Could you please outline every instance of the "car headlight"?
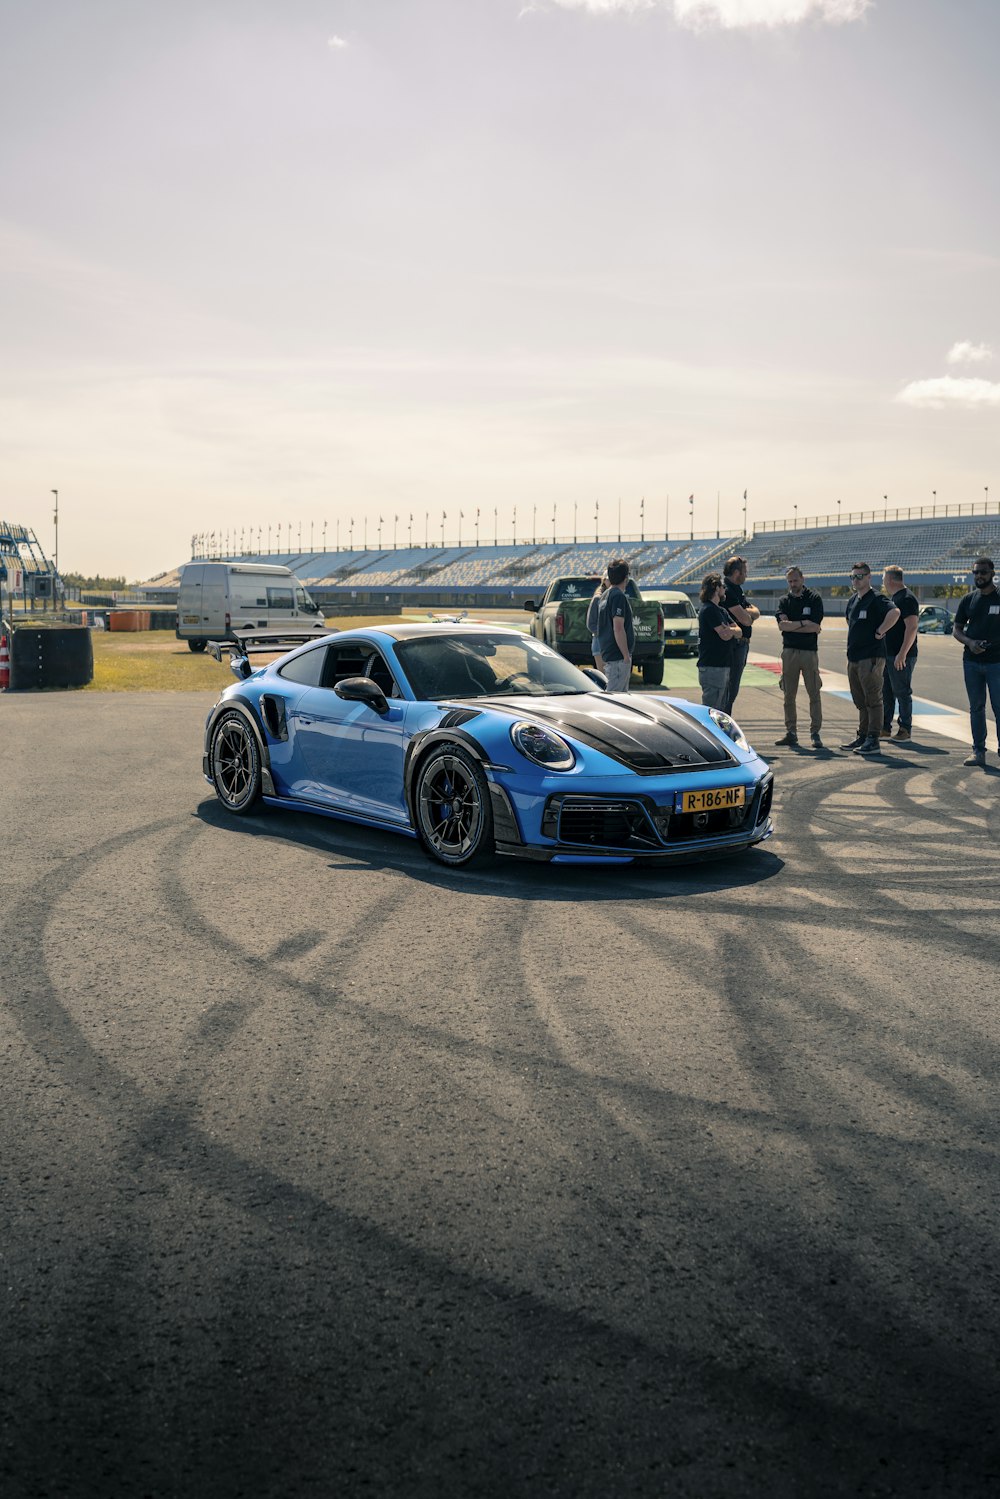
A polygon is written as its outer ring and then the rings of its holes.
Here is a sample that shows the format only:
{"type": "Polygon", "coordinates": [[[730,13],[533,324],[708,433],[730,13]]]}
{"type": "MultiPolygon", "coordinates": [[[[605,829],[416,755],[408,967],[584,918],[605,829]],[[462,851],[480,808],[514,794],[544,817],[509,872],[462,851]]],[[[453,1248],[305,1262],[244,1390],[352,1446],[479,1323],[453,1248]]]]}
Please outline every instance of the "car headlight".
{"type": "Polygon", "coordinates": [[[724,734],[732,740],[740,749],[749,752],[750,746],[740,726],[726,713],[713,707],[710,711],[711,718],[724,734]]]}
{"type": "Polygon", "coordinates": [[[512,726],[510,733],[513,744],[526,758],[548,770],[561,771],[571,770],[575,763],[575,756],[571,747],[561,736],[538,724],[521,721],[512,726]]]}

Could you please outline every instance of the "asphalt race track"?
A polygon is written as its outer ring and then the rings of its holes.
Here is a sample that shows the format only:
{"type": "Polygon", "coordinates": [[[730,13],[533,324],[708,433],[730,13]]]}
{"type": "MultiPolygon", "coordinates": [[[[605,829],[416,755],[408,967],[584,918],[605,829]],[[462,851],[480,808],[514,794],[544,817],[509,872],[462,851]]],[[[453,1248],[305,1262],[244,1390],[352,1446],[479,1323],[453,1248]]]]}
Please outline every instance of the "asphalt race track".
{"type": "MultiPolygon", "coordinates": [[[[1000,773],[963,770],[964,745],[929,738],[865,764],[847,754],[771,751],[781,729],[778,690],[746,690],[737,714],[776,769],[778,836],[748,856],[684,869],[606,872],[503,864],[476,877],[438,871],[412,842],[318,819],[265,812],[241,823],[225,819],[200,776],[202,695],[23,694],[0,700],[4,844],[1,853],[0,1493],[21,1496],[629,1496],[996,1495],[1000,1481],[1000,1285],[997,1073],[1000,1069],[1000,773]]],[[[829,743],[851,737],[851,706],[827,701],[829,743]]]]}

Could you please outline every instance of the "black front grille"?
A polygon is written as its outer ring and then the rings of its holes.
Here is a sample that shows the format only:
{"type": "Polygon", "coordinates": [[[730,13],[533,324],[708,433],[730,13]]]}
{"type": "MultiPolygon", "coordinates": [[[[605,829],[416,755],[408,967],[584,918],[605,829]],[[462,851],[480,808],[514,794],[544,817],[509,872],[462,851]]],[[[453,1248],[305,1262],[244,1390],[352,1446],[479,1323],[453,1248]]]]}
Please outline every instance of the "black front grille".
{"type": "Polygon", "coordinates": [[[557,841],[587,846],[623,848],[631,846],[656,847],[659,841],[641,804],[631,801],[604,801],[579,798],[566,798],[560,806],[557,841]]]}
{"type": "Polygon", "coordinates": [[[757,821],[759,822],[764,820],[770,812],[772,803],[774,782],[772,777],[764,785],[761,795],[760,804],[757,813],[757,821]]]}
{"type": "Polygon", "coordinates": [[[669,842],[708,837],[714,835],[734,832],[745,823],[749,806],[727,809],[720,809],[702,813],[681,813],[671,817],[668,836],[669,842]]]}

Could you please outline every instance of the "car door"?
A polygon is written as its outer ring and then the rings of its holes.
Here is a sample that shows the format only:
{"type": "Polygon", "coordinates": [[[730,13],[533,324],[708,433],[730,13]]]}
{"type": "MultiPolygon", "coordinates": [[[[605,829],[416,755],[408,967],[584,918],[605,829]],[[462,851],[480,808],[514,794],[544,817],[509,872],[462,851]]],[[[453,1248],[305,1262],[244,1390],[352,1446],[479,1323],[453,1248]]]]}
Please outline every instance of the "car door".
{"type": "Polygon", "coordinates": [[[366,641],[342,641],[327,647],[324,673],[321,685],[304,690],[293,707],[290,736],[294,739],[299,785],[296,795],[361,816],[401,823],[409,821],[403,794],[406,704],[401,698],[392,673],[382,654],[366,641]],[[387,713],[378,715],[368,704],[343,700],[333,688],[343,678],[373,675],[387,698],[387,713]]]}

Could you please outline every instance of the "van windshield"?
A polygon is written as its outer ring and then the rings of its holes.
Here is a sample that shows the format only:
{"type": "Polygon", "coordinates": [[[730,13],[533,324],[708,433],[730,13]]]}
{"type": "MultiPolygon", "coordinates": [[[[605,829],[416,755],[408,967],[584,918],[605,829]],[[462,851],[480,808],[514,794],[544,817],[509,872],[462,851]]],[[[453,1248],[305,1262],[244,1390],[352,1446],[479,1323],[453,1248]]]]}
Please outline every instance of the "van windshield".
{"type": "Polygon", "coordinates": [[[320,613],[319,605],[315,603],[305,589],[300,586],[296,588],[296,605],[300,612],[316,614],[320,613]]]}

